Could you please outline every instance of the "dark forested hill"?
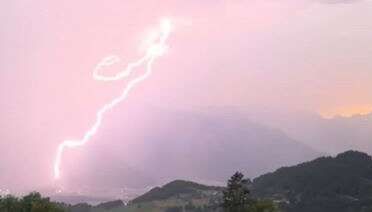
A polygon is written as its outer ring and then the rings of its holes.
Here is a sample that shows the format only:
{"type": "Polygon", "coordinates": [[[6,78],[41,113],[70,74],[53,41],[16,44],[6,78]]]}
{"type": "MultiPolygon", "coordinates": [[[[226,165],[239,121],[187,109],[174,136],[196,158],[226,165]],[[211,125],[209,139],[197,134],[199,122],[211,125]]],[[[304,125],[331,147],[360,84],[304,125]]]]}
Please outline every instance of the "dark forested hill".
{"type": "Polygon", "coordinates": [[[281,203],[287,211],[294,212],[317,212],[370,211],[372,208],[372,158],[368,155],[364,153],[353,151],[348,151],[333,157],[322,157],[312,161],[304,163],[291,167],[281,168],[272,173],[266,174],[253,180],[253,193],[263,197],[269,197],[275,199],[281,203]]]}
{"type": "Polygon", "coordinates": [[[161,187],[156,187],[144,194],[131,201],[133,203],[138,203],[163,200],[171,198],[178,198],[182,196],[186,199],[189,198],[200,198],[203,196],[209,196],[212,194],[216,194],[222,191],[223,189],[222,187],[208,186],[188,181],[177,180],[169,183],[161,187]]]}

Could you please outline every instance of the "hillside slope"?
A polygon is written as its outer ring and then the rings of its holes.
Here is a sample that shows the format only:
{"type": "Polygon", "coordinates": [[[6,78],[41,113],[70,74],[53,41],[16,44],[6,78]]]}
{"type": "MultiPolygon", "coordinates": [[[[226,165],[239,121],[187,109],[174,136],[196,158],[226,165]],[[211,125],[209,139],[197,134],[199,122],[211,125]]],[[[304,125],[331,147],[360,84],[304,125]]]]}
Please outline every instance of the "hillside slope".
{"type": "Polygon", "coordinates": [[[132,204],[145,203],[143,202],[159,201],[168,199],[173,198],[181,198],[190,200],[194,198],[198,198],[207,197],[215,195],[219,195],[223,188],[214,186],[208,186],[192,182],[191,181],[175,180],[161,187],[156,187],[144,194],[138,197],[131,201],[132,204]]]}
{"type": "Polygon", "coordinates": [[[364,211],[368,209],[372,209],[372,157],[364,153],[353,151],[348,151],[333,157],[324,157],[292,167],[281,168],[274,172],[260,176],[253,181],[253,192],[259,196],[271,198],[281,202],[286,211],[293,212],[329,212],[364,211]]]}

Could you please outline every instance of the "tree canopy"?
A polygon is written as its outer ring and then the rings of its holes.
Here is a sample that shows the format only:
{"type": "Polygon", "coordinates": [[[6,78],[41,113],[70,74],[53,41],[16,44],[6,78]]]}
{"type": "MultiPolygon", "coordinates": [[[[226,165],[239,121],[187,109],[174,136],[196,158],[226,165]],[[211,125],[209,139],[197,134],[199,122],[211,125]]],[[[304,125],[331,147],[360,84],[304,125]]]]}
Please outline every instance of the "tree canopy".
{"type": "Polygon", "coordinates": [[[42,197],[40,193],[34,192],[31,193],[21,198],[14,197],[16,196],[9,195],[2,197],[0,197],[0,211],[3,212],[64,212],[64,209],[59,205],[57,203],[51,202],[49,198],[42,197]]]}
{"type": "Polygon", "coordinates": [[[276,211],[275,205],[271,201],[267,200],[261,200],[253,198],[250,193],[249,186],[251,185],[251,181],[249,179],[245,179],[243,173],[237,172],[227,181],[227,187],[225,191],[223,191],[223,205],[224,211],[229,212],[272,212],[276,211]]]}

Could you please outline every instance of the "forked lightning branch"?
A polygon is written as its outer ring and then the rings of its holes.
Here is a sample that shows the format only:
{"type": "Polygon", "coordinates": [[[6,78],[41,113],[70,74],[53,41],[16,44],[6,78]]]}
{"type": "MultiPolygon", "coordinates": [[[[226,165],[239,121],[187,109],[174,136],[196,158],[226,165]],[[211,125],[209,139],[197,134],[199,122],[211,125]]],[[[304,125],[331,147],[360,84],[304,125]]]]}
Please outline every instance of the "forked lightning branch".
{"type": "Polygon", "coordinates": [[[106,76],[99,73],[102,68],[111,66],[120,62],[120,57],[116,55],[112,55],[104,58],[102,61],[97,64],[93,71],[93,79],[100,81],[115,81],[122,80],[132,75],[136,68],[141,66],[145,66],[145,70],[144,73],[130,80],[125,86],[120,95],[104,105],[97,111],[95,121],[91,127],[86,131],[81,139],[71,140],[65,140],[60,144],[59,144],[55,158],[54,167],[54,175],[55,179],[59,179],[61,175],[61,165],[64,151],[68,148],[76,148],[85,145],[96,133],[100,127],[106,113],[119,104],[124,101],[135,86],[148,78],[152,73],[152,66],[155,60],[166,52],[168,47],[166,43],[172,28],[170,19],[165,19],[160,22],[160,24],[157,35],[150,43],[143,57],[127,65],[123,70],[112,76],[106,76]]]}

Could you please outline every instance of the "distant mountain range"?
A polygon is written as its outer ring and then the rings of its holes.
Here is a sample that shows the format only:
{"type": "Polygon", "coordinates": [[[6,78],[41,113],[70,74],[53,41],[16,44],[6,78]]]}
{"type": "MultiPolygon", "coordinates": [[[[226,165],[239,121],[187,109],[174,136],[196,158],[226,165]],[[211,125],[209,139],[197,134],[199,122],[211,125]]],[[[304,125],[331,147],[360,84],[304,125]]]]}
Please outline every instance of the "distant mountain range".
{"type": "Polygon", "coordinates": [[[156,130],[152,136],[148,139],[149,150],[145,153],[146,159],[142,165],[143,170],[147,170],[154,175],[159,174],[158,179],[172,179],[182,177],[193,180],[209,182],[224,182],[227,177],[237,169],[244,171],[248,176],[253,177],[285,165],[289,165],[315,158],[321,154],[309,147],[289,137],[284,133],[278,130],[250,121],[249,118],[242,118],[240,114],[228,113],[201,113],[191,112],[187,113],[183,112],[174,114],[169,116],[164,121],[164,116],[156,117],[160,119],[154,123],[164,123],[156,125],[156,130]]]}
{"type": "Polygon", "coordinates": [[[256,120],[272,127],[280,129],[292,138],[298,140],[316,150],[325,153],[334,155],[335,154],[352,149],[365,152],[372,154],[372,114],[359,115],[355,115],[351,117],[346,117],[338,116],[331,118],[324,118],[317,114],[313,114],[304,112],[291,113],[287,112],[274,112],[266,114],[266,118],[261,118],[265,115],[256,115],[256,120]]]}
{"type": "Polygon", "coordinates": [[[221,184],[236,170],[240,170],[250,177],[255,177],[283,166],[293,165],[298,163],[316,158],[322,154],[296,140],[291,138],[281,131],[252,121],[247,117],[229,110],[213,110],[201,112],[189,111],[173,111],[143,106],[143,108],[129,108],[115,120],[121,123],[134,123],[124,129],[120,128],[111,129],[109,134],[99,136],[106,139],[104,148],[91,149],[85,158],[89,158],[85,164],[74,165],[80,169],[65,171],[71,175],[67,176],[74,185],[80,187],[84,187],[126,188],[130,187],[139,188],[162,184],[173,179],[181,178],[209,184],[221,184]],[[115,149],[118,143],[127,143],[129,148],[115,149]],[[134,119],[132,114],[140,114],[145,112],[147,117],[134,119]],[[94,166],[91,161],[95,161],[94,166]]]}

